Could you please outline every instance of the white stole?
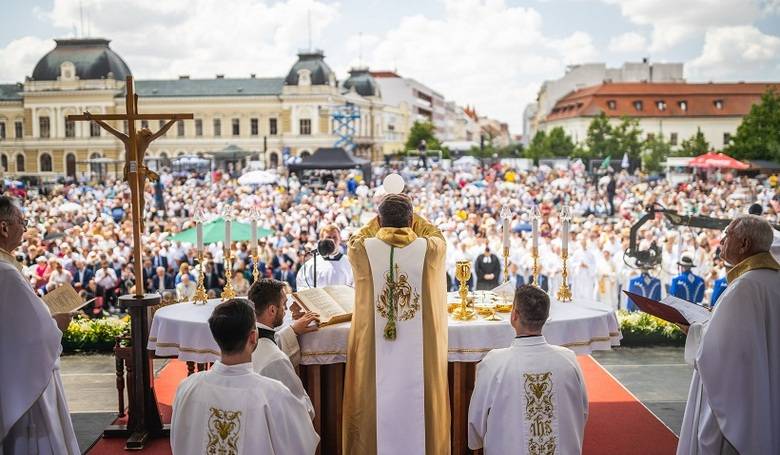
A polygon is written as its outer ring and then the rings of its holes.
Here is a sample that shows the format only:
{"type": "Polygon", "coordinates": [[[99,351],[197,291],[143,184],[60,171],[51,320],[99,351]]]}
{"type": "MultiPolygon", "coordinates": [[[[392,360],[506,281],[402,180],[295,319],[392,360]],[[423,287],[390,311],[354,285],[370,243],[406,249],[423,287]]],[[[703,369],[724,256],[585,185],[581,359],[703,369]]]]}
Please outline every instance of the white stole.
{"type": "Polygon", "coordinates": [[[376,396],[377,454],[425,454],[425,431],[422,300],[422,279],[427,243],[425,239],[419,238],[404,248],[393,248],[393,278],[397,288],[394,294],[395,322],[395,339],[387,339],[385,335],[388,322],[386,315],[387,303],[385,298],[386,284],[390,270],[391,245],[372,237],[364,242],[372,273],[374,288],[376,396]]]}

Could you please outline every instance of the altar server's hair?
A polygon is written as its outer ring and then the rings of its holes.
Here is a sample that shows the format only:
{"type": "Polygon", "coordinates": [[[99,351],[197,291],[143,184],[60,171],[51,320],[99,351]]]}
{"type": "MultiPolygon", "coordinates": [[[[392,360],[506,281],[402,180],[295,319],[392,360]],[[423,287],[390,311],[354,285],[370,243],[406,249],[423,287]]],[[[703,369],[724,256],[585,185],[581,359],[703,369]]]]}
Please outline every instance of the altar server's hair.
{"type": "Polygon", "coordinates": [[[215,308],[212,314],[208,320],[210,330],[214,338],[223,354],[236,354],[242,351],[252,330],[256,330],[256,320],[253,307],[246,299],[236,298],[219,304],[215,308]]]}
{"type": "Polygon", "coordinates": [[[263,278],[256,281],[250,288],[248,294],[248,298],[254,305],[255,314],[258,316],[264,312],[270,305],[278,305],[280,302],[285,283],[275,279],[263,278]]]}
{"type": "Polygon", "coordinates": [[[412,201],[408,195],[391,193],[384,197],[378,208],[379,222],[381,227],[393,227],[397,228],[404,227],[411,227],[413,216],[413,208],[412,201]]]}
{"type": "Polygon", "coordinates": [[[530,329],[538,330],[543,327],[549,315],[550,303],[549,296],[541,289],[532,285],[523,285],[516,289],[513,305],[513,311],[517,312],[522,323],[530,329]]]}
{"type": "Polygon", "coordinates": [[[753,253],[768,252],[773,242],[773,229],[767,220],[757,215],[745,215],[735,219],[729,232],[733,236],[739,239],[746,239],[750,242],[753,253]]]}

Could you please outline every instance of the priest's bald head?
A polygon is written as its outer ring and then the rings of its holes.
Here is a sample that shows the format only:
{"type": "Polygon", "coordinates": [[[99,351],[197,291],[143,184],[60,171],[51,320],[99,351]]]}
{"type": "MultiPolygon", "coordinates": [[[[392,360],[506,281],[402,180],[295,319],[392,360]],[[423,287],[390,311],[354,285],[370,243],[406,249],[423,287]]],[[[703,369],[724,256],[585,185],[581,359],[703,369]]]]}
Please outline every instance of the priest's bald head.
{"type": "Polygon", "coordinates": [[[27,224],[21,209],[15,199],[5,196],[0,196],[0,248],[10,253],[21,245],[22,238],[27,224]]]}
{"type": "Polygon", "coordinates": [[[397,228],[406,227],[411,227],[413,218],[413,205],[410,197],[404,194],[396,194],[392,193],[386,195],[382,200],[378,208],[379,223],[380,227],[393,227],[397,228]]]}
{"type": "Polygon", "coordinates": [[[549,296],[542,289],[532,285],[523,285],[516,290],[514,300],[510,321],[518,336],[529,336],[540,335],[543,327],[549,316],[550,303],[549,296]]]}
{"type": "Polygon", "coordinates": [[[771,246],[773,241],[773,229],[766,219],[756,215],[745,215],[737,218],[732,221],[725,230],[721,242],[721,250],[720,257],[731,265],[735,265],[756,254],[769,252],[771,246]]]}

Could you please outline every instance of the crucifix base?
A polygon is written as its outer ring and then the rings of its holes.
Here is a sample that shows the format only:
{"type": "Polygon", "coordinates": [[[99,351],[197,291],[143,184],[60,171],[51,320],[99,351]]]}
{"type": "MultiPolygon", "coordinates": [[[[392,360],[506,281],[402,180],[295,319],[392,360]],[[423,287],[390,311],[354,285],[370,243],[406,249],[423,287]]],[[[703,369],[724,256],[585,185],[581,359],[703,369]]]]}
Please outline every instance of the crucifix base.
{"type": "Polygon", "coordinates": [[[124,304],[129,310],[131,322],[132,356],[133,370],[131,380],[133,393],[128,407],[128,425],[112,425],[104,431],[103,437],[127,437],[126,450],[139,450],[143,448],[148,439],[168,435],[170,431],[163,426],[154,389],[153,368],[152,357],[146,347],[148,343],[149,331],[149,311],[151,307],[160,304],[161,298],[158,294],[147,294],[143,296],[127,295],[119,297],[119,302],[124,304]]]}

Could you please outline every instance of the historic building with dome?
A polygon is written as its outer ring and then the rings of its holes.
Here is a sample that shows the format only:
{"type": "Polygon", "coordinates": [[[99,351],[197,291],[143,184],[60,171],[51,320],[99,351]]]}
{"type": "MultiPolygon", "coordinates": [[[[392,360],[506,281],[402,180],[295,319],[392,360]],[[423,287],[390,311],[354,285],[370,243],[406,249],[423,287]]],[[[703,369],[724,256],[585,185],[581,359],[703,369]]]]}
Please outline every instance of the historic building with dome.
{"type": "MultiPolygon", "coordinates": [[[[333,147],[338,140],[337,123],[332,114],[347,105],[355,106],[361,115],[353,123],[352,139],[356,155],[379,161],[384,154],[403,149],[407,134],[416,117],[405,102],[394,106],[383,102],[379,86],[367,68],[355,68],[341,84],[326,62],[322,50],[298,53],[298,59],[285,77],[259,78],[253,74],[246,78],[229,78],[219,75],[212,79],[193,79],[185,75],[169,80],[135,80],[141,113],[192,112],[196,119],[180,122],[150,146],[146,157],[164,165],[176,157],[194,155],[212,157],[220,164],[231,162],[239,166],[247,160],[260,160],[272,168],[282,165],[287,158],[310,154],[319,148],[333,147]]],[[[58,39],[54,49],[42,57],[24,83],[0,84],[0,169],[8,176],[36,175],[49,180],[60,176],[81,177],[95,172],[98,165],[124,160],[124,150],[121,142],[94,124],[67,121],[65,116],[88,111],[95,114],[124,112],[125,76],[133,74],[124,60],[111,49],[107,39],[58,39]]],[[[111,175],[122,167],[109,165],[100,168],[111,175]]],[[[115,128],[126,132],[125,122],[114,122],[115,128]]],[[[139,124],[155,131],[161,125],[139,124]]]]}

